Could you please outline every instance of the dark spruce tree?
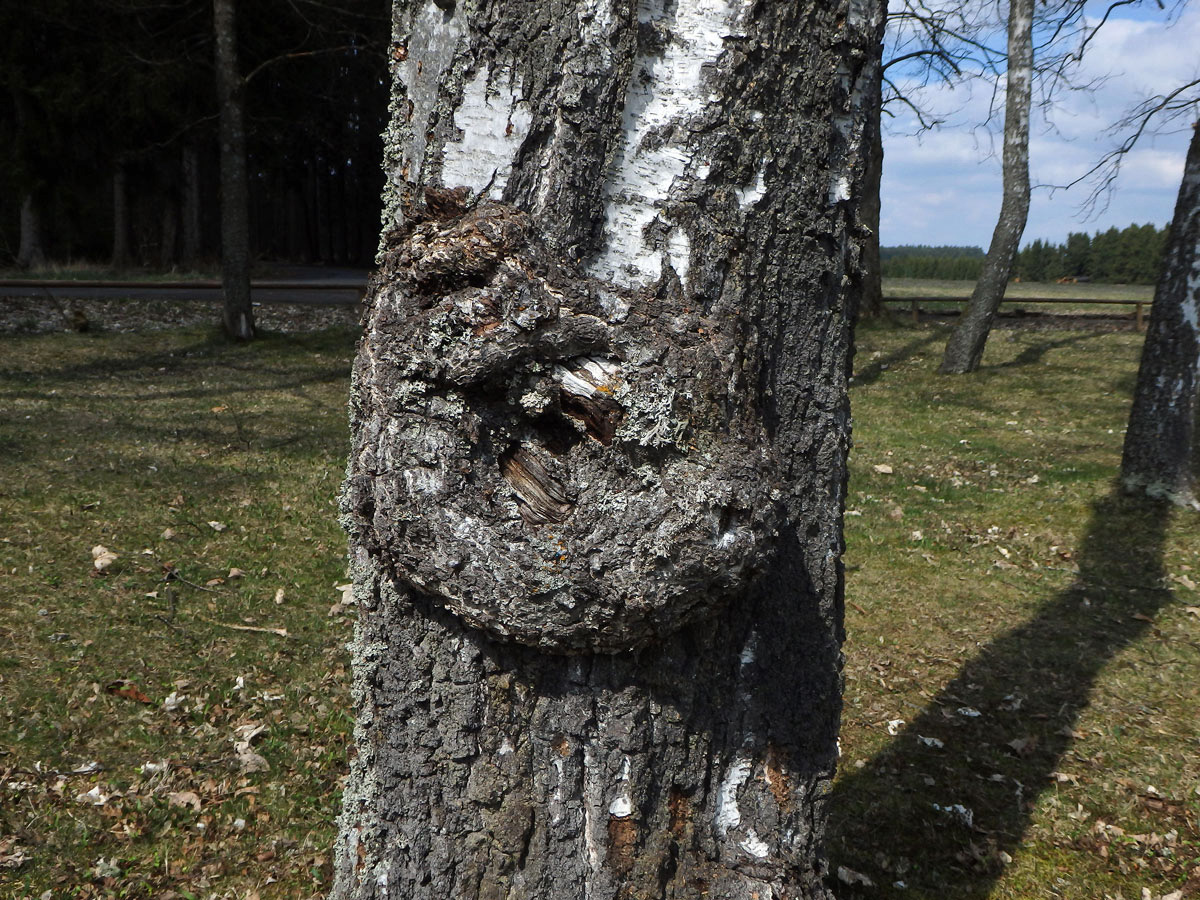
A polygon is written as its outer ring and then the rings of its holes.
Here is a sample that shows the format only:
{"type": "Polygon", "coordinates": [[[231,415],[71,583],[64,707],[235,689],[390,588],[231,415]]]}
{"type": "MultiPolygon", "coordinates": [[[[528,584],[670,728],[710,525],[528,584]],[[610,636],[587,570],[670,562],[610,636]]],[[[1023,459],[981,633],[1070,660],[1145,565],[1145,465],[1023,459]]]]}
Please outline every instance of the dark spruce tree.
{"type": "Polygon", "coordinates": [[[824,809],[835,767],[841,681],[843,507],[850,422],[846,386],[864,230],[859,219],[865,118],[876,115],[881,3],[575,0],[558,4],[396,2],[391,121],[385,142],[387,227],[354,370],[351,404],[353,448],[342,499],[360,612],[353,648],[358,725],[336,856],[334,898],[570,900],[620,898],[825,898],[824,809]]]}
{"type": "Polygon", "coordinates": [[[1124,444],[1121,478],[1126,490],[1168,500],[1180,505],[1200,510],[1195,487],[1194,450],[1200,345],[1200,130],[1194,130],[1168,239],[1162,270],[1155,294],[1124,444]]]}

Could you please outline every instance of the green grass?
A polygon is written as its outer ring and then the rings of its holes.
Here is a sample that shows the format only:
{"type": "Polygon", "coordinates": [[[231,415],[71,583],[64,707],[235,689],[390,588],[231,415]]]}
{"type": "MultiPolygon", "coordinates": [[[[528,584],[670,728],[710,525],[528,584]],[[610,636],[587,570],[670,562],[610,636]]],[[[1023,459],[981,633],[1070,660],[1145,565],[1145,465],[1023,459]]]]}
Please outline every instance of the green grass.
{"type": "Polygon", "coordinates": [[[0,747],[0,856],[28,855],[21,867],[0,869],[0,897],[156,897],[258,892],[263,896],[320,896],[326,885],[333,825],[351,722],[342,645],[349,635],[349,617],[330,613],[345,573],[345,552],[333,505],[347,446],[344,408],[353,335],[346,331],[267,339],[250,346],[230,346],[202,329],[173,333],[5,337],[0,366],[0,747]],[[251,747],[271,768],[257,772],[240,764],[234,744],[244,727],[265,726],[251,747]],[[119,556],[101,576],[94,567],[92,549],[100,544],[119,556]],[[93,761],[104,768],[95,774],[70,774],[93,761]],[[286,629],[287,637],[249,629],[286,629]]]}
{"type": "MultiPolygon", "coordinates": [[[[0,855],[25,862],[0,869],[0,897],[320,897],[325,892],[351,721],[344,649],[352,617],[336,605],[346,569],[333,503],[348,447],[344,409],[353,336],[348,330],[269,338],[249,346],[229,346],[202,329],[168,333],[5,336],[0,342],[0,855]],[[234,742],[263,725],[249,749],[271,767],[262,771],[234,742]],[[92,564],[97,544],[119,554],[103,575],[92,564]]],[[[839,886],[840,897],[1138,898],[1200,883],[1200,703],[1200,548],[1198,519],[1111,496],[1140,339],[1135,333],[997,332],[980,373],[959,379],[936,375],[945,328],[882,326],[861,330],[854,392],[855,438],[847,518],[848,630],[842,771],[835,789],[831,844],[834,863],[871,877],[875,888],[839,886]],[[972,809],[972,829],[933,805],[972,809]],[[918,735],[944,741],[940,751],[920,744],[918,735]]]]}
{"type": "MultiPolygon", "coordinates": [[[[1153,298],[1154,287],[1150,285],[1132,285],[1095,283],[1069,284],[1030,282],[1011,282],[1006,292],[1006,299],[1017,300],[1033,297],[1044,297],[1060,299],[1097,299],[1139,301],[1148,302],[1153,298]]],[[[971,296],[975,281],[953,281],[926,279],[910,279],[890,278],[883,281],[884,295],[890,297],[932,297],[965,298],[971,296]]]]}
{"type": "Polygon", "coordinates": [[[1008,331],[993,335],[982,371],[962,378],[937,375],[945,328],[881,327],[862,331],[853,400],[855,435],[847,523],[847,656],[842,768],[834,793],[831,849],[835,864],[869,876],[874,888],[842,887],[840,897],[1134,898],[1200,888],[1200,722],[1196,715],[1200,669],[1200,518],[1114,495],[1112,488],[1141,340],[1137,334],[1008,331]],[[971,810],[972,826],[933,805],[971,810]]]}

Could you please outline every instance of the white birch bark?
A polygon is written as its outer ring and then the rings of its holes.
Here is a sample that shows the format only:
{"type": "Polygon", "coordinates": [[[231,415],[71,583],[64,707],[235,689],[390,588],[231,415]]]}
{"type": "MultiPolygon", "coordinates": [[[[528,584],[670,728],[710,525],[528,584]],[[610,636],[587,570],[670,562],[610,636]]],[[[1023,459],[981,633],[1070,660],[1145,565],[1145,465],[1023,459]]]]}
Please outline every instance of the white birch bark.
{"type": "Polygon", "coordinates": [[[882,8],[877,2],[763,4],[731,0],[582,0],[554,5],[396,3],[391,125],[386,138],[386,225],[355,370],[351,409],[354,444],[342,502],[361,613],[355,643],[356,750],[341,822],[335,898],[824,898],[823,816],[835,760],[840,695],[841,519],[849,429],[846,382],[863,231],[858,222],[864,121],[874,110],[882,8]]]}

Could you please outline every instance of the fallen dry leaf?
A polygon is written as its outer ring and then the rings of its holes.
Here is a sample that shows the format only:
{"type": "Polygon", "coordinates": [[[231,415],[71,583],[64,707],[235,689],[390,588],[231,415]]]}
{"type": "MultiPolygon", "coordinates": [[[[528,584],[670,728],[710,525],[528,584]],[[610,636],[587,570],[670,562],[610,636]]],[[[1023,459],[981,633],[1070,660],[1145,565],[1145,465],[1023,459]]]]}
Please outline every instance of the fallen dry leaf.
{"type": "Polygon", "coordinates": [[[870,877],[844,866],[839,866],[837,872],[837,876],[839,880],[848,885],[860,884],[865,887],[873,887],[874,883],[870,877]]]}
{"type": "Polygon", "coordinates": [[[111,564],[118,559],[118,555],[102,545],[97,545],[92,548],[91,552],[93,559],[93,564],[96,570],[102,572],[108,569],[111,564]]]}
{"type": "Polygon", "coordinates": [[[879,474],[893,474],[893,468],[888,464],[878,464],[873,466],[874,471],[879,474]]]}
{"type": "Polygon", "coordinates": [[[201,808],[201,801],[198,795],[192,791],[180,791],[168,793],[168,804],[172,807],[181,807],[190,808],[195,812],[200,812],[201,808]]]}
{"type": "Polygon", "coordinates": [[[105,685],[105,691],[112,695],[121,697],[145,704],[152,704],[153,702],[146,694],[142,692],[136,683],[124,680],[118,680],[105,685]]]}
{"type": "Polygon", "coordinates": [[[1037,737],[1031,736],[1030,737],[1020,738],[1010,741],[1006,744],[1019,756],[1025,756],[1032,752],[1038,742],[1037,737]]]}
{"type": "Polygon", "coordinates": [[[215,531],[219,533],[227,530],[228,526],[224,523],[217,521],[209,521],[207,524],[215,531]]]}

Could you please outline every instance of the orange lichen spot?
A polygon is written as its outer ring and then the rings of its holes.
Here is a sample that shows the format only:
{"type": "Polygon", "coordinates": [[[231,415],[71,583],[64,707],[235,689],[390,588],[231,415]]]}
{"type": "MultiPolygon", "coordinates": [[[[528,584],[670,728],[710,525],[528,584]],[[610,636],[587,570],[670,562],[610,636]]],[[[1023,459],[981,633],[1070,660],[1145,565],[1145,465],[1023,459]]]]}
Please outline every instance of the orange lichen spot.
{"type": "Polygon", "coordinates": [[[670,792],[668,800],[668,807],[670,819],[669,828],[672,834],[678,837],[682,835],[690,822],[692,814],[691,804],[684,792],[677,787],[673,787],[670,792]]]}
{"type": "Polygon", "coordinates": [[[621,817],[610,815],[608,823],[609,844],[607,862],[612,869],[619,874],[627,873],[636,859],[639,833],[638,825],[630,816],[621,817]]]}
{"type": "Polygon", "coordinates": [[[782,760],[783,753],[777,745],[771,742],[768,746],[765,764],[765,776],[769,787],[779,808],[784,811],[790,811],[792,804],[792,791],[789,779],[785,771],[782,760]]]}
{"type": "Polygon", "coordinates": [[[570,755],[571,751],[570,744],[565,736],[561,736],[553,742],[551,746],[561,757],[565,758],[570,755]]]}

